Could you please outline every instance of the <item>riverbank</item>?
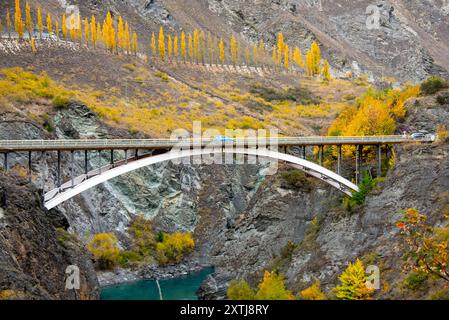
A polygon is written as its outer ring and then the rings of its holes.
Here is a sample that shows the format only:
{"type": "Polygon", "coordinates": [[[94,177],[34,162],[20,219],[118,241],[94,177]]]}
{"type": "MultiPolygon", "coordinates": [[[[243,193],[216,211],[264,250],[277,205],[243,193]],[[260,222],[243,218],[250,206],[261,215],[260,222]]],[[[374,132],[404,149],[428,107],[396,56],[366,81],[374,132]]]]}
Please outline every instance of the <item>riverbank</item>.
{"type": "Polygon", "coordinates": [[[154,280],[171,279],[201,271],[206,268],[213,268],[213,266],[201,264],[197,262],[186,262],[176,265],[161,266],[156,264],[143,266],[137,269],[129,269],[117,268],[112,271],[101,271],[97,272],[97,277],[101,288],[113,285],[124,284],[144,280],[154,280]]]}

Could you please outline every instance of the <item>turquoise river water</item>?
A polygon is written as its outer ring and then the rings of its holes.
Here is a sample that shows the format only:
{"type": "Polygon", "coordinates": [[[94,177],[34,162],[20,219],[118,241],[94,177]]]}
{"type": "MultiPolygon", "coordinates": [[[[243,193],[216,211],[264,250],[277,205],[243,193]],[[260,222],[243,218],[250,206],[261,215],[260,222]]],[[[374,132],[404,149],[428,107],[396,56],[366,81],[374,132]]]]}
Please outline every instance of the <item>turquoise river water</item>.
{"type": "MultiPolygon", "coordinates": [[[[159,280],[162,296],[164,300],[197,300],[196,292],[199,288],[201,284],[209,274],[213,273],[214,269],[212,268],[205,268],[198,272],[176,278],[164,280],[159,280]]],[[[105,287],[101,290],[101,300],[160,300],[159,291],[155,280],[141,280],[141,281],[105,287]]]]}

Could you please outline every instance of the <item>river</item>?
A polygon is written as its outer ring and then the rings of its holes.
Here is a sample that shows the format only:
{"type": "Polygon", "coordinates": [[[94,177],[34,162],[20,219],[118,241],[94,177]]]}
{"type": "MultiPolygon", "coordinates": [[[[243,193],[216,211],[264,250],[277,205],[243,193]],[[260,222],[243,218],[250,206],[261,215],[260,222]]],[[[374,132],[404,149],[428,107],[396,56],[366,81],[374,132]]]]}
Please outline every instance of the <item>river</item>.
{"type": "MultiPolygon", "coordinates": [[[[201,284],[206,278],[210,274],[214,272],[214,268],[205,268],[198,272],[176,278],[163,280],[159,280],[159,285],[161,290],[162,296],[164,300],[197,300],[196,292],[199,288],[201,284]]],[[[160,296],[156,280],[142,280],[135,282],[109,286],[102,288],[101,295],[101,300],[160,300],[160,296]]]]}

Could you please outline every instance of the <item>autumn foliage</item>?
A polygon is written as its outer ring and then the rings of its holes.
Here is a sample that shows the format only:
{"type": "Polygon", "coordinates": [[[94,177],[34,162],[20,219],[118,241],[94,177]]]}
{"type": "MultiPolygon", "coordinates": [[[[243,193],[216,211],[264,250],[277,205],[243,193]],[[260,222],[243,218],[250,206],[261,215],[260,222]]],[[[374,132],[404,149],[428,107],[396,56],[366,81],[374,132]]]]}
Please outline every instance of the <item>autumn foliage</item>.
{"type": "Polygon", "coordinates": [[[337,299],[348,300],[367,300],[371,299],[374,289],[370,288],[366,285],[367,279],[365,268],[362,262],[358,258],[355,263],[350,263],[345,271],[340,275],[339,279],[341,284],[333,289],[337,299]]]}

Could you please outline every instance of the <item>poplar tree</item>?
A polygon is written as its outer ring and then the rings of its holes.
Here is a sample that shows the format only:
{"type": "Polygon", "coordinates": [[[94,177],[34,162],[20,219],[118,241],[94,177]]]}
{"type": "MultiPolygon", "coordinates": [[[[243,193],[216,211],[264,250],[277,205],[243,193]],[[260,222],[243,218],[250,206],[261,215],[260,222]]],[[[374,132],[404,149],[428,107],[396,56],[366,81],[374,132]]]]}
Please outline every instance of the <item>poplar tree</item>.
{"type": "Polygon", "coordinates": [[[233,65],[236,66],[237,60],[237,44],[236,39],[234,35],[235,34],[232,34],[231,39],[231,60],[233,65]]]}
{"type": "Polygon", "coordinates": [[[75,27],[75,23],[76,23],[75,19],[75,15],[71,15],[70,28],[70,34],[72,41],[75,41],[77,37],[77,35],[75,27]]]}
{"type": "Polygon", "coordinates": [[[199,61],[199,37],[198,30],[195,29],[193,33],[193,49],[194,53],[193,53],[195,61],[197,64],[199,61]]]}
{"type": "Polygon", "coordinates": [[[156,39],[155,34],[156,33],[152,32],[151,41],[151,50],[154,58],[155,57],[157,56],[156,39]]]}
{"type": "Polygon", "coordinates": [[[277,62],[280,66],[282,63],[282,58],[284,54],[284,38],[282,33],[280,33],[278,34],[277,47],[277,62]]]}
{"type": "Polygon", "coordinates": [[[190,61],[193,62],[194,58],[194,53],[193,38],[191,34],[189,32],[188,39],[188,52],[190,61]]]}
{"type": "Polygon", "coordinates": [[[3,26],[1,18],[0,19],[0,35],[3,31],[3,26]]]}
{"type": "Polygon", "coordinates": [[[312,75],[320,75],[321,73],[321,54],[320,49],[316,41],[314,41],[311,46],[310,50],[311,56],[311,71],[312,75]]]}
{"type": "Polygon", "coordinates": [[[47,27],[47,31],[49,34],[50,35],[53,31],[52,21],[50,13],[47,14],[46,23],[47,27]]]}
{"type": "Polygon", "coordinates": [[[97,45],[97,35],[96,24],[96,20],[94,15],[92,15],[91,20],[90,29],[91,27],[91,35],[92,43],[94,47],[95,49],[97,45]]]}
{"type": "Polygon", "coordinates": [[[178,60],[179,52],[179,40],[177,34],[174,39],[173,47],[174,57],[177,61],[178,60]]]}
{"type": "Polygon", "coordinates": [[[289,46],[286,44],[284,44],[284,66],[287,71],[289,68],[289,46]]]}
{"type": "Polygon", "coordinates": [[[32,37],[30,38],[31,44],[31,48],[33,53],[36,53],[37,51],[37,50],[34,37],[32,37]]]}
{"type": "Polygon", "coordinates": [[[55,24],[55,28],[54,32],[57,39],[59,39],[59,23],[56,19],[55,24]]]}
{"type": "Polygon", "coordinates": [[[325,80],[330,81],[331,79],[331,77],[329,69],[329,64],[327,60],[324,60],[324,64],[322,72],[322,74],[325,80]]]}
{"type": "Polygon", "coordinates": [[[261,39],[259,45],[258,54],[258,58],[260,61],[260,62],[262,65],[263,66],[265,59],[265,47],[263,39],[261,39]]]}
{"type": "Polygon", "coordinates": [[[181,36],[181,53],[182,59],[185,64],[187,56],[186,47],[186,38],[185,33],[186,32],[182,31],[181,36]]]}
{"type": "Polygon", "coordinates": [[[124,30],[125,36],[125,40],[124,38],[125,43],[125,47],[126,51],[128,54],[131,53],[131,35],[128,22],[125,22],[125,32],[124,30]]]}
{"type": "Polygon", "coordinates": [[[67,19],[65,14],[63,14],[62,21],[62,26],[61,24],[63,36],[66,40],[68,36],[67,25],[67,19]]]}
{"type": "Polygon", "coordinates": [[[123,20],[121,16],[119,16],[118,29],[117,33],[118,39],[118,48],[122,49],[123,50],[125,46],[124,42],[125,38],[125,34],[123,20]]]}
{"type": "Polygon", "coordinates": [[[309,49],[306,53],[306,75],[308,76],[312,76],[313,74],[313,59],[311,50],[309,49]]]}
{"type": "Polygon", "coordinates": [[[81,16],[79,15],[77,15],[77,36],[80,42],[81,44],[82,42],[82,27],[81,16]]]}
{"type": "Polygon", "coordinates": [[[219,45],[219,56],[221,64],[224,65],[225,61],[225,51],[223,39],[221,37],[219,45]]]}
{"type": "Polygon", "coordinates": [[[257,67],[258,63],[258,48],[257,44],[253,44],[252,47],[252,62],[255,67],[257,67]]]}
{"type": "Polygon", "coordinates": [[[298,67],[304,68],[304,63],[300,49],[297,46],[294,51],[293,58],[293,60],[298,67]]]}
{"type": "Polygon", "coordinates": [[[24,30],[24,26],[22,18],[22,16],[20,4],[20,0],[15,0],[15,30],[18,34],[19,39],[21,39],[23,38],[24,30]]]}
{"type": "Polygon", "coordinates": [[[89,34],[90,34],[89,30],[90,26],[88,18],[85,18],[84,23],[84,35],[86,44],[89,45],[89,41],[90,37],[89,34]]]}
{"type": "Polygon", "coordinates": [[[96,41],[97,43],[101,42],[103,38],[102,31],[100,23],[101,22],[97,22],[97,30],[96,41]]]}
{"type": "Polygon", "coordinates": [[[162,60],[166,59],[165,58],[166,49],[165,46],[165,39],[163,27],[161,25],[159,32],[158,41],[159,51],[159,55],[162,60]]]}
{"type": "Polygon", "coordinates": [[[33,24],[32,18],[31,15],[31,10],[28,1],[26,3],[26,23],[25,21],[26,28],[28,32],[30,40],[32,38],[33,24]]]}
{"type": "Polygon", "coordinates": [[[41,10],[40,5],[37,9],[37,23],[39,34],[40,39],[42,39],[43,25],[42,17],[41,14],[41,10]]]}
{"type": "Polygon", "coordinates": [[[9,9],[7,10],[6,19],[6,25],[9,39],[10,37],[11,39],[11,35],[12,23],[9,9]]]}

